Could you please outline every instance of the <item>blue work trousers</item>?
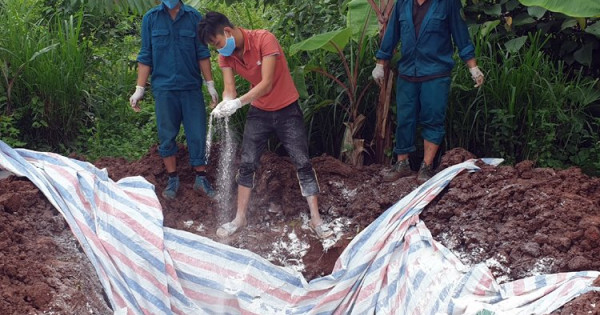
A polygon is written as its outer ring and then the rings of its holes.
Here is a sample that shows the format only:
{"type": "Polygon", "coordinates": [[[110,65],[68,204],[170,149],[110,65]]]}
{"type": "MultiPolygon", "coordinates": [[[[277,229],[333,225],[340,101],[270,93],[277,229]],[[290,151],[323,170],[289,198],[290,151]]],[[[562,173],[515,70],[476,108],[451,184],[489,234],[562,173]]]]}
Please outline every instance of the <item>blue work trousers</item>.
{"type": "Polygon", "coordinates": [[[182,121],[183,125],[190,157],[190,163],[192,167],[201,166],[206,164],[205,154],[206,144],[206,111],[202,91],[198,90],[162,90],[154,91],[156,119],[158,131],[159,143],[159,153],[162,158],[173,156],[177,153],[178,147],[175,139],[179,132],[182,121]]]}
{"type": "Polygon", "coordinates": [[[416,151],[415,142],[417,123],[422,127],[421,135],[424,139],[432,143],[439,145],[442,141],[445,134],[445,118],[450,88],[451,77],[445,77],[437,78],[421,82],[411,82],[398,76],[396,86],[397,116],[396,141],[394,152],[396,154],[407,154],[416,151]]]}

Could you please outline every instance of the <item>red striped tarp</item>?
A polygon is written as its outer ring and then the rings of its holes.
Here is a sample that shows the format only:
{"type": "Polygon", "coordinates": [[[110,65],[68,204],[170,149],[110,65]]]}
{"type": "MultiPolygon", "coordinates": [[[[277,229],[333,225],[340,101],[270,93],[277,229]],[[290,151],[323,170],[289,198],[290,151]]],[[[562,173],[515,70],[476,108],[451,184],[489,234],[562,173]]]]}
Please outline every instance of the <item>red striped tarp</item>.
{"type": "Polygon", "coordinates": [[[449,167],[399,201],[353,239],[339,258],[332,274],[307,282],[300,273],[289,268],[276,266],[252,252],[231,247],[191,233],[164,227],[161,206],[155,194],[154,187],[142,177],[129,177],[113,183],[104,169],[100,170],[91,164],[55,154],[11,148],[0,140],[0,167],[31,180],[63,215],[95,268],[115,313],[124,314],[424,314],[541,314],[553,311],[575,297],[591,290],[600,290],[591,286],[600,272],[592,271],[535,276],[499,285],[485,264],[466,266],[450,251],[432,238],[430,232],[417,215],[459,172],[479,170],[473,160],[449,167]]]}

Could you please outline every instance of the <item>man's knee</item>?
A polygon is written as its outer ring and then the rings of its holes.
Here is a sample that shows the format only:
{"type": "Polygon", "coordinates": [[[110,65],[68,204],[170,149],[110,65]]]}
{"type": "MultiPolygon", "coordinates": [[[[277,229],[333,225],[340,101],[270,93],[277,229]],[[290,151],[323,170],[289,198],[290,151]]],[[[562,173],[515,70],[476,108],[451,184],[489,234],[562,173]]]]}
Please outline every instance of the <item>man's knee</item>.
{"type": "Polygon", "coordinates": [[[298,169],[297,174],[298,179],[301,190],[302,196],[306,197],[315,195],[319,194],[320,190],[318,181],[316,173],[310,164],[298,169]]]}
{"type": "Polygon", "coordinates": [[[238,185],[244,186],[249,188],[253,188],[254,187],[255,177],[255,170],[256,168],[254,164],[250,163],[242,163],[236,175],[236,181],[238,185]]]}

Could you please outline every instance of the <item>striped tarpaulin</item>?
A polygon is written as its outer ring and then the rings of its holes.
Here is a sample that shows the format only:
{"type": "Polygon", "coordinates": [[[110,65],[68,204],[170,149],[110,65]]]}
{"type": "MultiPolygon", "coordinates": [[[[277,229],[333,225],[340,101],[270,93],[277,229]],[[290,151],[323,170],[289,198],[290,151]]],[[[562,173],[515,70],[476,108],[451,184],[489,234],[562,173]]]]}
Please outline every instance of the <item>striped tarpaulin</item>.
{"type": "Polygon", "coordinates": [[[539,314],[551,312],[575,297],[591,290],[600,290],[591,286],[600,272],[593,271],[536,276],[499,285],[485,264],[466,266],[450,251],[432,238],[430,232],[417,215],[459,172],[479,170],[473,160],[449,167],[399,201],[353,239],[339,258],[332,274],[307,282],[301,274],[289,268],[276,266],[252,252],[231,247],[191,233],[164,227],[161,206],[150,183],[141,177],[129,177],[113,183],[105,170],[99,170],[91,164],[51,153],[11,148],[0,140],[0,167],[31,180],[63,215],[95,268],[115,313],[122,314],[437,314],[475,314],[479,312],[505,314],[539,314]]]}

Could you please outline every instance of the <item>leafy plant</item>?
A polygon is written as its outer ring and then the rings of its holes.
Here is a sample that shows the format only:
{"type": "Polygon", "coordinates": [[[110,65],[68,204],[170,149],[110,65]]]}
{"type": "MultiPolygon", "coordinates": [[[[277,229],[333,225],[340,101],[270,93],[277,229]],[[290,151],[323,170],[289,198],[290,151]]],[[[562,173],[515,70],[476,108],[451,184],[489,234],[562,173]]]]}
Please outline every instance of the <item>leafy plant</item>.
{"type": "Polygon", "coordinates": [[[0,115],[0,138],[6,143],[12,147],[22,147],[28,144],[20,140],[20,131],[15,125],[15,120],[13,115],[0,115]]]}
{"type": "Polygon", "coordinates": [[[562,1],[540,0],[518,0],[524,5],[531,7],[541,7],[547,10],[564,14],[573,17],[595,17],[600,16],[600,2],[593,0],[580,0],[562,1]]]}
{"type": "Polygon", "coordinates": [[[81,126],[85,123],[82,81],[84,76],[87,54],[86,45],[80,45],[80,31],[84,14],[64,19],[53,16],[45,19],[44,13],[46,8],[35,0],[2,1],[0,16],[2,25],[0,32],[0,62],[4,79],[2,85],[7,94],[7,100],[3,107],[6,113],[16,113],[18,118],[15,124],[21,131],[20,135],[24,141],[33,144],[37,143],[50,147],[68,146],[77,135],[81,126]]]}
{"type": "MultiPolygon", "coordinates": [[[[582,76],[581,72],[572,74],[565,73],[563,63],[556,64],[540,50],[548,39],[538,33],[522,39],[502,44],[481,40],[476,40],[483,56],[477,59],[480,67],[485,70],[487,83],[479,90],[469,89],[472,84],[464,66],[459,66],[453,73],[453,85],[448,113],[448,133],[446,137],[446,146],[450,148],[458,146],[465,147],[479,156],[498,156],[513,162],[529,159],[538,161],[541,166],[560,167],[576,164],[589,169],[593,168],[593,161],[598,158],[599,120],[593,116],[591,109],[600,103],[600,91],[595,87],[599,81],[588,79],[582,76]]],[[[489,39],[489,35],[483,39],[489,39]]]]}
{"type": "MultiPolygon", "coordinates": [[[[105,13],[117,11],[130,11],[139,14],[143,14],[148,10],[154,6],[160,4],[160,1],[136,0],[64,0],[64,6],[71,10],[77,10],[83,7],[88,11],[95,12],[105,13]]],[[[200,0],[187,0],[185,3],[190,6],[197,7],[199,6],[200,0]]]]}
{"type": "Polygon", "coordinates": [[[490,0],[486,1],[472,0],[467,1],[463,0],[465,4],[465,15],[472,28],[476,29],[493,24],[491,29],[495,29],[492,40],[507,40],[539,31],[550,34],[549,39],[543,50],[556,60],[563,60],[568,66],[583,66],[586,72],[594,77],[600,74],[600,58],[595,58],[600,48],[600,23],[596,17],[600,17],[599,2],[592,0],[562,1],[528,0],[490,0]],[[501,24],[503,28],[494,28],[501,24]]]}
{"type": "Polygon", "coordinates": [[[347,117],[344,123],[345,128],[341,150],[343,159],[355,165],[363,164],[364,139],[358,137],[367,117],[360,112],[360,105],[372,81],[362,86],[359,82],[361,61],[364,60],[364,52],[367,42],[366,38],[377,32],[376,22],[373,16],[371,8],[368,4],[356,0],[348,2],[348,25],[344,28],[334,31],[315,35],[310,38],[290,46],[290,55],[302,51],[323,50],[337,54],[344,69],[344,75],[336,76],[325,69],[318,67],[308,67],[304,69],[322,74],[336,83],[345,92],[347,104],[343,102],[339,104],[347,117]],[[351,47],[350,60],[346,56],[344,50],[349,43],[351,47]],[[351,50],[355,44],[357,48],[351,50]]]}

